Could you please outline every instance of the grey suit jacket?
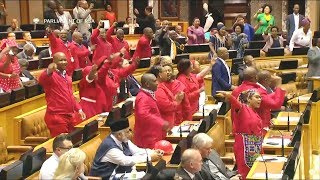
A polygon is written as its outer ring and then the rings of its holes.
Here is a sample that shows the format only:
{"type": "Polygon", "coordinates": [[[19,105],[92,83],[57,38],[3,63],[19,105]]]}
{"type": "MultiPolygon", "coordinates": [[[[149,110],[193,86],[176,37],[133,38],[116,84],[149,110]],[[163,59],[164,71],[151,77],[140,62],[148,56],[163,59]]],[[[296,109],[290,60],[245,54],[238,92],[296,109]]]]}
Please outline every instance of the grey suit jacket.
{"type": "MultiPolygon", "coordinates": [[[[295,31],[295,25],[294,16],[295,15],[291,14],[287,16],[286,22],[287,34],[288,32],[287,37],[287,42],[290,42],[292,36],[294,31],[295,31]]],[[[302,20],[304,17],[303,15],[299,14],[299,27],[300,25],[300,24],[302,20]]]]}
{"type": "Polygon", "coordinates": [[[177,172],[177,173],[182,179],[183,180],[204,180],[199,173],[196,173],[194,179],[191,179],[191,178],[185,170],[181,167],[179,167],[176,172],[177,172]]]}
{"type": "MultiPolygon", "coordinates": [[[[306,77],[319,76],[320,76],[320,51],[319,47],[316,46],[309,49],[307,54],[308,58],[308,71],[306,75],[306,77]]],[[[312,81],[309,81],[308,84],[308,91],[311,92],[312,92],[313,88],[312,85],[312,81]]]]}
{"type": "MultiPolygon", "coordinates": [[[[227,168],[221,159],[219,154],[214,150],[212,150],[212,151],[208,158],[219,170],[226,178],[230,179],[231,177],[236,175],[237,173],[236,171],[232,171],[227,168]]],[[[205,179],[220,179],[219,176],[211,173],[210,170],[209,170],[202,165],[202,168],[200,172],[201,176],[205,179]]]]}

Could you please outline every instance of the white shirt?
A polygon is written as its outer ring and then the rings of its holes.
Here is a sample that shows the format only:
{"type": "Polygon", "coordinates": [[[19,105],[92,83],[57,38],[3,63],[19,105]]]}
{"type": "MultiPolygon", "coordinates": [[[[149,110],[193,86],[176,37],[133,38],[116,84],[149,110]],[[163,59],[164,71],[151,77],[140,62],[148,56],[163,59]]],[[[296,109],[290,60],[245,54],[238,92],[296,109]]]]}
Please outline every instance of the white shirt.
{"type": "Polygon", "coordinates": [[[307,34],[305,34],[302,27],[294,31],[292,37],[290,41],[289,47],[290,51],[292,51],[294,47],[300,47],[294,44],[297,44],[301,46],[312,47],[312,33],[310,29],[308,30],[307,34]]]}
{"type": "Polygon", "coordinates": [[[230,70],[228,66],[224,60],[220,58],[219,58],[222,62],[227,70],[228,74],[229,82],[227,83],[231,84],[231,81],[230,70]]]}
{"type": "MultiPolygon", "coordinates": [[[[138,163],[146,162],[147,158],[147,156],[146,149],[144,149],[140,148],[135,145],[129,140],[128,142],[128,146],[132,154],[132,156],[126,156],[121,149],[123,149],[122,148],[122,142],[118,141],[111,133],[111,137],[116,143],[119,147],[120,149],[116,148],[113,148],[108,151],[101,160],[101,162],[110,162],[118,165],[125,166],[132,166],[138,163]]],[[[152,150],[147,149],[148,153],[148,158],[150,162],[151,160],[150,154],[152,153],[152,150]]]]}
{"type": "Polygon", "coordinates": [[[42,165],[41,170],[40,168],[40,173],[39,178],[45,180],[53,179],[54,175],[55,172],[58,166],[59,162],[59,158],[54,152],[53,155],[45,161],[42,165]]]}
{"type": "Polygon", "coordinates": [[[295,29],[296,31],[299,27],[299,13],[297,14],[293,13],[295,25],[295,29]]]}
{"type": "Polygon", "coordinates": [[[195,175],[191,173],[185,169],[184,169],[190,177],[192,180],[195,176],[195,175]]]}
{"type": "Polygon", "coordinates": [[[59,20],[59,22],[63,24],[63,29],[65,30],[69,30],[69,23],[65,13],[64,12],[61,16],[59,13],[56,13],[57,16],[59,20]]]}

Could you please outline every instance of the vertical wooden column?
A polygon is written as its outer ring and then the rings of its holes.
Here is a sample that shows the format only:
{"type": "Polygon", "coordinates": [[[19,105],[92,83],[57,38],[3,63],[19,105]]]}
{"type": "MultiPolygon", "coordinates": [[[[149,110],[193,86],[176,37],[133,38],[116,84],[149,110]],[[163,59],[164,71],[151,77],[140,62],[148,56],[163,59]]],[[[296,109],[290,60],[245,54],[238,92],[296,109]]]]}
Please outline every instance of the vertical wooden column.
{"type": "Polygon", "coordinates": [[[29,18],[29,0],[23,0],[21,1],[21,0],[19,1],[20,5],[20,15],[21,19],[20,20],[20,24],[28,24],[30,23],[29,18]]]}

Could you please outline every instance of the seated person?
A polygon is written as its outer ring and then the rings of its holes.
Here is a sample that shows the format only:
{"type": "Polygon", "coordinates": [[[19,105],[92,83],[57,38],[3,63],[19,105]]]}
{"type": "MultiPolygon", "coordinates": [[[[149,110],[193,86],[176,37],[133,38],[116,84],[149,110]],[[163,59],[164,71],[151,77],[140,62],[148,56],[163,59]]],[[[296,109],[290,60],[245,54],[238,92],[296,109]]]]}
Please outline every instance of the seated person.
{"type": "Polygon", "coordinates": [[[127,118],[115,121],[111,121],[110,124],[111,134],[105,138],[99,147],[94,158],[90,173],[91,176],[96,176],[101,177],[104,179],[108,179],[113,176],[117,173],[127,173],[131,172],[131,169],[135,164],[145,162],[149,159],[153,161],[158,160],[162,157],[163,152],[158,150],[148,150],[140,148],[133,144],[129,139],[131,139],[131,133],[129,127],[129,123],[127,118]]]}
{"type": "Polygon", "coordinates": [[[23,84],[33,84],[37,81],[36,80],[33,76],[27,69],[29,65],[29,62],[25,59],[20,59],[18,60],[21,70],[20,76],[20,80],[21,80],[23,84]]]}
{"type": "Polygon", "coordinates": [[[44,62],[43,58],[47,58],[52,57],[52,52],[50,46],[48,46],[50,47],[41,51],[40,52],[38,56],[39,63],[39,67],[43,67],[43,60],[44,62]]]}
{"type": "Polygon", "coordinates": [[[61,134],[57,136],[56,137],[53,141],[53,155],[49,158],[43,163],[41,168],[40,171],[39,179],[47,180],[48,179],[53,179],[54,175],[59,164],[59,157],[60,157],[71,149],[73,146],[72,142],[70,138],[67,134],[61,134]]]}
{"type": "Polygon", "coordinates": [[[133,21],[131,17],[127,17],[126,20],[125,25],[124,23],[123,28],[129,28],[129,34],[134,34],[134,31],[136,27],[139,27],[139,24],[136,23],[136,19],[134,17],[133,21]]]}
{"type": "Polygon", "coordinates": [[[202,159],[201,155],[199,151],[195,149],[188,149],[183,152],[181,159],[180,167],[176,171],[179,177],[179,179],[181,178],[184,180],[204,180],[204,179],[200,174],[202,163],[202,159]]]}
{"type": "Polygon", "coordinates": [[[25,31],[24,33],[23,31],[23,38],[25,41],[20,44],[19,43],[19,48],[21,48],[21,49],[27,44],[28,44],[32,45],[34,49],[34,53],[36,53],[36,46],[37,48],[36,44],[31,41],[32,38],[30,33],[29,31],[25,31]]]}
{"type": "Polygon", "coordinates": [[[33,60],[34,50],[34,49],[33,45],[29,44],[25,44],[23,48],[23,52],[22,50],[21,52],[17,54],[17,58],[20,59],[33,60]]]}
{"type": "Polygon", "coordinates": [[[182,31],[182,27],[180,25],[176,25],[175,28],[175,30],[176,34],[177,32],[178,38],[186,38],[185,41],[184,45],[188,40],[188,38],[182,31]]]}
{"type": "Polygon", "coordinates": [[[12,18],[11,25],[7,30],[7,32],[22,31],[19,27],[19,24],[17,19],[13,19],[12,18]]]}
{"type": "Polygon", "coordinates": [[[254,60],[253,56],[249,55],[245,55],[247,56],[244,56],[243,60],[244,64],[242,64],[238,67],[237,71],[238,71],[239,78],[239,82],[238,85],[240,85],[242,83],[243,79],[243,71],[248,67],[252,67],[256,68],[255,58],[254,60]]]}
{"type": "Polygon", "coordinates": [[[74,180],[78,179],[82,179],[80,176],[83,174],[84,170],[84,161],[86,157],[86,155],[83,151],[78,148],[75,148],[71,149],[60,157],[59,160],[59,164],[54,174],[53,180],[54,179],[70,179],[74,180]]]}
{"type": "MultiPolygon", "coordinates": [[[[277,48],[284,47],[284,39],[283,37],[278,35],[279,33],[279,28],[276,26],[268,26],[268,27],[262,36],[266,42],[265,46],[264,46],[260,52],[260,56],[266,56],[266,52],[267,53],[269,48],[277,48]],[[268,34],[270,28],[271,32],[271,34],[268,34]]],[[[285,47],[284,53],[285,51],[285,54],[289,54],[289,52],[285,47]]]]}
{"type": "Polygon", "coordinates": [[[213,140],[211,137],[204,133],[199,133],[193,137],[192,143],[192,147],[198,150],[199,150],[200,153],[202,157],[203,161],[202,167],[200,173],[204,180],[205,179],[239,179],[239,176],[236,171],[232,171],[227,168],[221,159],[219,154],[213,149],[211,148],[213,144],[213,140]]]}

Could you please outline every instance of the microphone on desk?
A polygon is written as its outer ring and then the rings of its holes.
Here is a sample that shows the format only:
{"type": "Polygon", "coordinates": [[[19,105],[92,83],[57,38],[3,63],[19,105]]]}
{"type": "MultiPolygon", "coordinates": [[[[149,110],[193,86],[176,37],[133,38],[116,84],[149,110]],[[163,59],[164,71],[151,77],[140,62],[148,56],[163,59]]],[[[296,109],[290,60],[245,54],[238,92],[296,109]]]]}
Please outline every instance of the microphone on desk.
{"type": "Polygon", "coordinates": [[[182,140],[182,128],[180,123],[179,127],[180,135],[180,140],[182,140]]]}
{"type": "Polygon", "coordinates": [[[262,160],[265,166],[265,176],[266,180],[268,180],[268,172],[266,163],[265,159],[264,159],[262,154],[260,153],[262,160]]]}
{"type": "MultiPolygon", "coordinates": [[[[284,137],[282,132],[278,129],[275,129],[280,133],[281,137],[281,157],[284,157],[284,137]]],[[[272,122],[270,123],[273,125],[274,125],[272,122]]]]}
{"type": "Polygon", "coordinates": [[[290,121],[289,112],[288,110],[287,119],[287,129],[289,133],[290,130],[290,121]]]}
{"type": "Polygon", "coordinates": [[[147,156],[146,161],[146,166],[147,164],[146,169],[146,173],[149,173],[147,172],[152,171],[152,164],[149,160],[149,156],[146,148],[145,151],[147,156]]]}
{"type": "Polygon", "coordinates": [[[299,92],[297,97],[298,109],[298,113],[300,113],[300,107],[299,94],[300,94],[299,92]]]}
{"type": "Polygon", "coordinates": [[[203,104],[202,109],[203,110],[202,115],[203,121],[205,117],[205,104],[203,104]]]}

